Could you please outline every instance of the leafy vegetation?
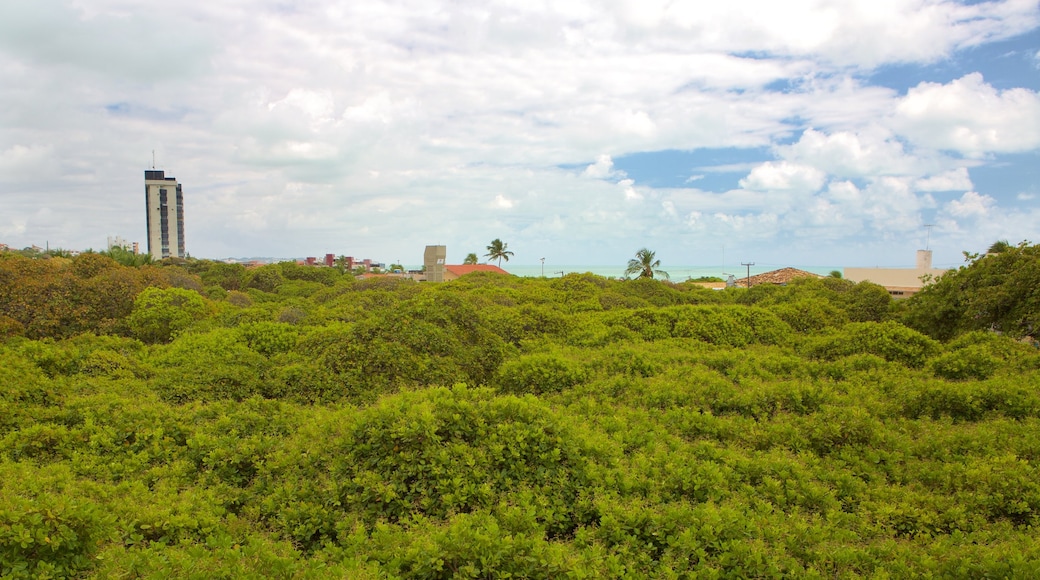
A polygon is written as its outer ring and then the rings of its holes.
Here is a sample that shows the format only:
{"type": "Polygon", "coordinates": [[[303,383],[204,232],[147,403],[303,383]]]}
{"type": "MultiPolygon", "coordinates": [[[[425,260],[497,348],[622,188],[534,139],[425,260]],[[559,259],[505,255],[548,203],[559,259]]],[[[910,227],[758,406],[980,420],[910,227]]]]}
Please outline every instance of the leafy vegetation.
{"type": "Polygon", "coordinates": [[[612,280],[587,274],[528,279],[478,273],[435,286],[388,277],[357,281],[344,269],[275,264],[254,269],[198,260],[127,265],[101,254],[42,258],[0,253],[0,578],[302,578],[993,577],[1035,577],[1040,572],[1040,352],[1030,338],[1037,315],[1037,248],[1025,244],[970,261],[908,301],[893,303],[882,288],[832,277],[721,291],[651,279],[612,280]]]}

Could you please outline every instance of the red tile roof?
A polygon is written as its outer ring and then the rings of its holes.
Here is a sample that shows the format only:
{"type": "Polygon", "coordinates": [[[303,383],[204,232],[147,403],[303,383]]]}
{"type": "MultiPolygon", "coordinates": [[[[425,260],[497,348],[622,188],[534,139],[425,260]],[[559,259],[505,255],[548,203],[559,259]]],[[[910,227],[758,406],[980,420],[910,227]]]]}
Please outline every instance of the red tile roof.
{"type": "MultiPolygon", "coordinates": [[[[785,284],[796,278],[822,278],[823,276],[809,272],[789,267],[764,273],[750,277],[750,285],[753,286],[763,284],[785,284]]],[[[736,285],[740,286],[747,287],[748,278],[735,278],[736,285]]]]}
{"type": "Polygon", "coordinates": [[[496,266],[488,264],[475,264],[473,265],[445,265],[444,267],[445,271],[450,273],[455,276],[458,277],[474,272],[491,272],[508,275],[508,272],[496,266]]]}

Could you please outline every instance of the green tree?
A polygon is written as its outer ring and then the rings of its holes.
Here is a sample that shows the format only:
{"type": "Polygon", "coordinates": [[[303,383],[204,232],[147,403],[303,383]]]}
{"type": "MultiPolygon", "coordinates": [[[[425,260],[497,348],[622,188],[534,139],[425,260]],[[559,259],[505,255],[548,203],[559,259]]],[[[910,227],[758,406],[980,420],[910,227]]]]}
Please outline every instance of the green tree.
{"type": "Polygon", "coordinates": [[[1006,252],[1012,249],[1014,247],[1006,240],[998,240],[991,245],[987,250],[987,254],[998,254],[1006,252]]]}
{"type": "Polygon", "coordinates": [[[463,262],[464,265],[474,265],[478,263],[478,257],[476,253],[469,253],[466,257],[463,262]]]}
{"type": "Polygon", "coordinates": [[[969,265],[945,273],[908,300],[904,323],[935,338],[947,340],[967,331],[978,330],[994,330],[1015,337],[1035,336],[1040,322],[1040,295],[1035,291],[1040,285],[1040,246],[1022,243],[1003,252],[982,256],[966,254],[969,265]]]}
{"type": "Polygon", "coordinates": [[[637,278],[653,278],[657,276],[667,279],[670,277],[667,272],[659,269],[661,264],[659,259],[655,259],[655,253],[646,248],[642,248],[636,252],[635,258],[630,259],[625,272],[627,277],[637,273],[637,278]]]}
{"type": "Polygon", "coordinates": [[[348,257],[344,255],[340,255],[335,259],[336,266],[340,273],[342,274],[346,273],[347,269],[348,261],[348,257]]]}
{"type": "Polygon", "coordinates": [[[123,266],[135,267],[154,263],[153,262],[151,254],[145,253],[136,253],[124,247],[114,246],[107,251],[98,252],[98,254],[111,258],[123,266]]]}
{"type": "Polygon", "coordinates": [[[128,322],[135,337],[147,343],[159,343],[168,342],[177,334],[206,316],[208,309],[206,302],[197,292],[180,288],[163,288],[146,288],[135,299],[133,309],[128,322]]]}
{"type": "Polygon", "coordinates": [[[507,250],[508,245],[496,237],[487,248],[488,252],[485,256],[489,258],[489,260],[497,260],[500,268],[502,260],[509,261],[509,258],[514,255],[513,252],[507,250]]]}

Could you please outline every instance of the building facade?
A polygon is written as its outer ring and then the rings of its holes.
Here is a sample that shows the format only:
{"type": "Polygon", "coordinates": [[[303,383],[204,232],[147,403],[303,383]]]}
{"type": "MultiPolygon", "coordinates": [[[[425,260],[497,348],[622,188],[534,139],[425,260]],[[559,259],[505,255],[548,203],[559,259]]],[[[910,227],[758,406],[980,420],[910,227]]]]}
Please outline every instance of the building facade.
{"type": "Polygon", "coordinates": [[[441,282],[445,281],[444,272],[446,257],[446,246],[442,245],[429,245],[425,247],[424,256],[424,260],[425,280],[429,282],[441,282]]]}
{"type": "Polygon", "coordinates": [[[844,268],[844,277],[853,282],[867,281],[883,286],[895,298],[906,298],[921,290],[927,283],[945,273],[947,269],[937,269],[932,267],[932,250],[918,250],[916,257],[916,268],[844,268]]]}
{"type": "Polygon", "coordinates": [[[145,170],[146,216],[148,252],[155,261],[170,257],[186,258],[184,231],[184,208],[182,188],[175,178],[165,176],[163,170],[145,170]]]}

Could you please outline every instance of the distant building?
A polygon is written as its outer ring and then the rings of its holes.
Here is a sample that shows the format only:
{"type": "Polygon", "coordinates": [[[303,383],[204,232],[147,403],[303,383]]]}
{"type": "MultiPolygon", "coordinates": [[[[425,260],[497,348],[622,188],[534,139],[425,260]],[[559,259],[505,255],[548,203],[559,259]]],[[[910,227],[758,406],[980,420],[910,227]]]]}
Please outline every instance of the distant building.
{"type": "Polygon", "coordinates": [[[425,247],[424,258],[424,270],[418,277],[408,276],[427,282],[442,282],[454,280],[460,277],[473,272],[489,272],[506,274],[510,273],[496,266],[485,264],[459,265],[446,265],[446,246],[440,245],[431,245],[425,247]]]}
{"type": "Polygon", "coordinates": [[[145,170],[146,216],[148,253],[156,260],[172,257],[186,258],[184,231],[184,205],[181,185],[172,177],[166,177],[163,170],[145,170]]]}
{"type": "Polygon", "coordinates": [[[425,280],[429,282],[441,282],[445,280],[444,276],[444,272],[446,257],[446,246],[442,245],[431,245],[425,247],[424,256],[424,260],[425,280]]]}
{"type": "Polygon", "coordinates": [[[126,240],[120,236],[109,236],[107,239],[107,249],[110,251],[115,248],[126,249],[130,249],[130,243],[126,240]]]}
{"type": "Polygon", "coordinates": [[[925,279],[932,279],[944,274],[948,270],[932,268],[932,250],[917,250],[916,268],[844,268],[844,277],[853,282],[867,281],[883,286],[895,298],[905,298],[911,296],[921,290],[925,285],[925,279]]]}

